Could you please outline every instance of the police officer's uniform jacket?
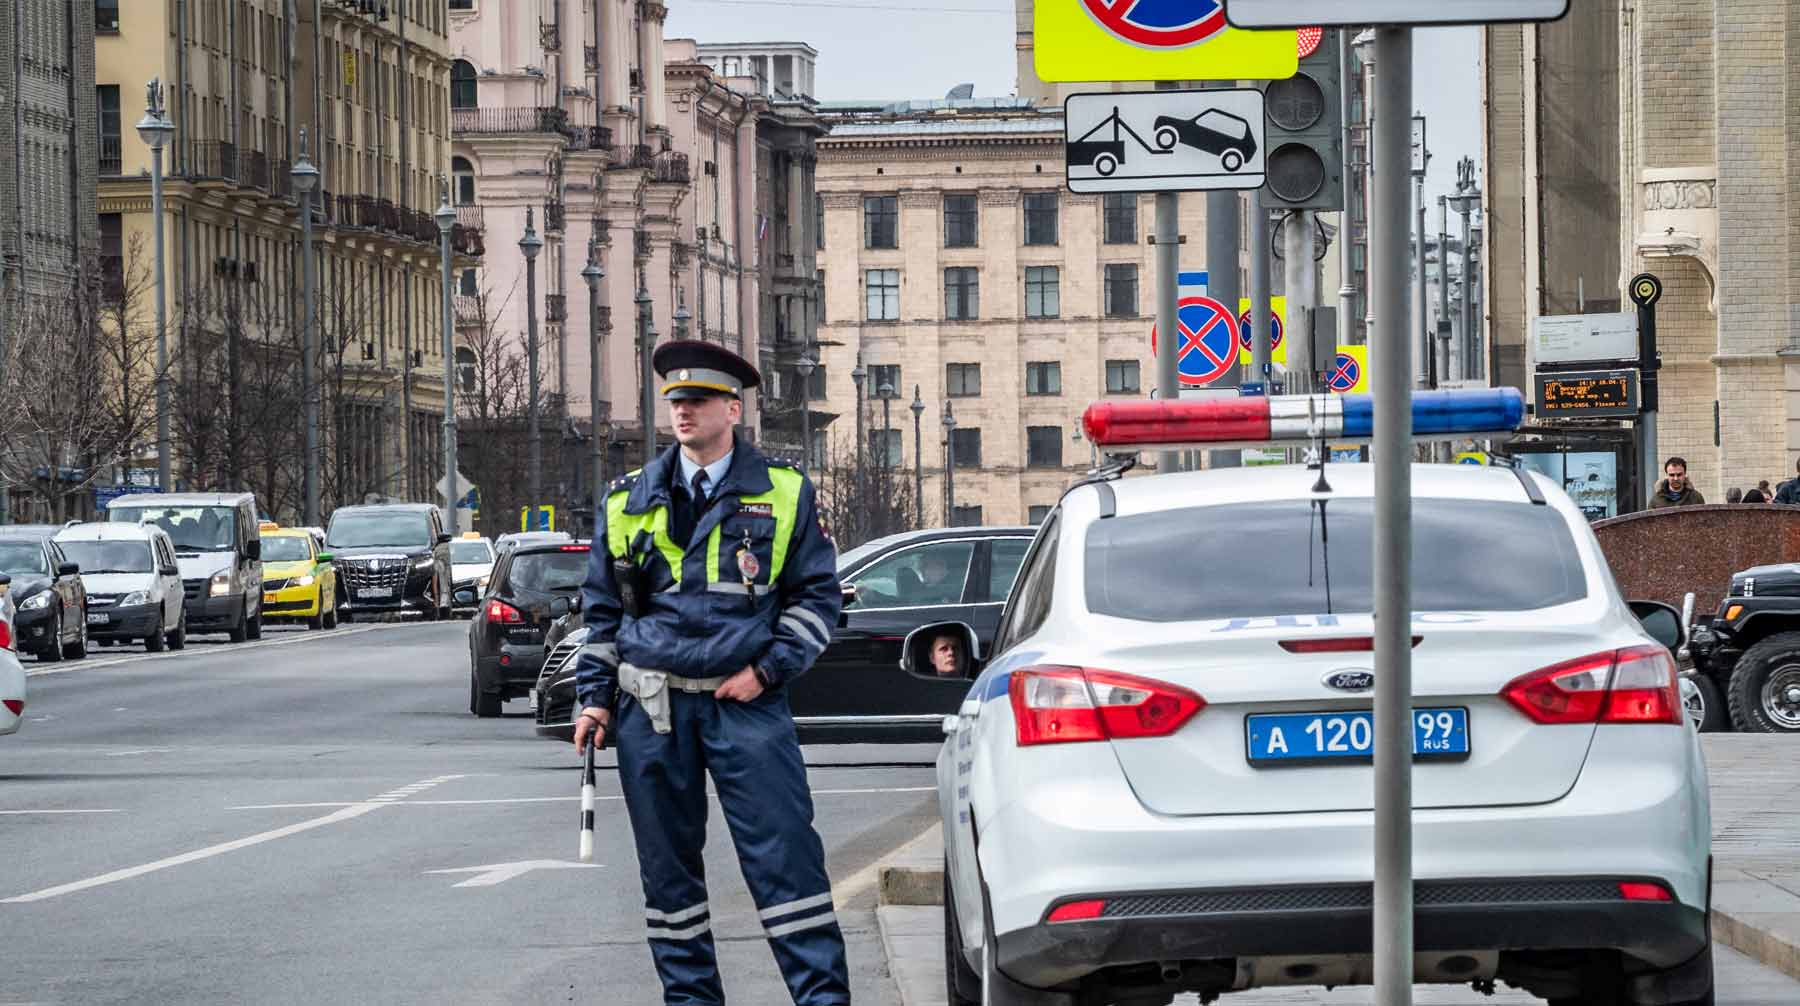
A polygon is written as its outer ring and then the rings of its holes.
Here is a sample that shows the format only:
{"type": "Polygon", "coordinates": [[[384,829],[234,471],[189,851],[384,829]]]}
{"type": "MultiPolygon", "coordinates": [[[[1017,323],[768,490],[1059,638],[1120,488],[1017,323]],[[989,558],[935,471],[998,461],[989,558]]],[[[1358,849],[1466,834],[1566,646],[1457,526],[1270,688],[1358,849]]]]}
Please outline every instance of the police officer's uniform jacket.
{"type": "Polygon", "coordinates": [[[724,1001],[716,967],[702,860],[707,807],[705,777],[711,774],[764,928],[795,1002],[804,1006],[848,1004],[847,966],[784,685],[808,669],[827,646],[842,601],[834,547],[820,527],[813,486],[797,468],[767,459],[740,438],[723,481],[711,490],[704,514],[693,517],[675,446],[610,487],[598,523],[583,595],[589,638],[577,660],[577,707],[611,706],[621,777],[642,869],[650,944],[670,1004],[720,1004],[724,1001]],[[713,699],[718,680],[753,666],[766,691],[748,703],[713,699]],[[620,584],[620,560],[642,571],[628,584],[620,584]],[[690,522],[693,530],[684,542],[677,533],[690,522]]]}

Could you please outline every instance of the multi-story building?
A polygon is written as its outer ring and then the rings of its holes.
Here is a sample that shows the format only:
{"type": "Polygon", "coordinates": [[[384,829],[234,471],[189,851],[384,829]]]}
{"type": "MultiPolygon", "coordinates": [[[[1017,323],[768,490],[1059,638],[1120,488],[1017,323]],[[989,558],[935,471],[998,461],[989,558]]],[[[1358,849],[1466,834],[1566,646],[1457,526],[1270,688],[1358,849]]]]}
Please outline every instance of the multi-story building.
{"type": "MultiPolygon", "coordinates": [[[[1094,457],[1090,444],[1079,437],[1079,416],[1089,402],[1108,396],[1145,397],[1156,384],[1150,337],[1154,313],[1155,249],[1147,243],[1154,200],[1133,194],[1073,195],[1065,191],[1061,110],[1038,108],[1028,98],[903,102],[885,107],[826,105],[830,134],[818,142],[823,225],[822,367],[811,383],[829,412],[855,418],[860,398],[873,462],[924,470],[926,522],[1003,524],[1039,520],[1094,457]],[[955,509],[944,512],[945,413],[953,414],[955,509]],[[915,443],[909,407],[916,393],[924,403],[922,444],[915,443]],[[885,385],[896,393],[885,411],[878,395],[885,385]],[[860,395],[851,375],[860,365],[866,375],[860,395]]],[[[1183,199],[1180,223],[1184,235],[1204,234],[1204,199],[1183,199]]],[[[855,428],[842,418],[831,427],[831,455],[855,450],[855,428]]]]}
{"type": "MultiPolygon", "coordinates": [[[[99,232],[111,299],[129,303],[130,324],[148,327],[152,259],[150,152],[132,125],[145,115],[147,80],[161,79],[174,134],[164,157],[166,287],[174,390],[173,434],[178,482],[191,488],[253,488],[273,515],[299,511],[302,425],[298,357],[304,322],[300,211],[291,171],[304,152],[320,172],[313,207],[325,502],[331,506],[375,497],[434,500],[442,466],[443,374],[439,231],[432,217],[450,156],[448,22],[444,4],[309,0],[121,3],[95,46],[100,157],[99,232]]],[[[470,232],[456,233],[457,252],[465,263],[480,249],[470,232]]]]}
{"type": "MultiPolygon", "coordinates": [[[[459,277],[458,319],[465,384],[481,392],[516,360],[530,337],[526,262],[517,246],[529,214],[545,244],[536,261],[541,402],[540,438],[545,504],[584,507],[592,481],[590,367],[597,354],[601,373],[600,410],[607,467],[615,473],[642,457],[644,339],[637,334],[640,287],[657,340],[682,336],[716,341],[769,367],[782,337],[805,331],[804,298],[813,288],[812,140],[821,131],[810,99],[791,82],[810,81],[816,52],[794,43],[722,48],[730,55],[708,58],[693,40],[663,40],[663,6],[603,0],[596,5],[490,0],[451,10],[455,195],[459,217],[483,231],[487,253],[481,267],[459,277]],[[599,332],[590,334],[584,270],[592,242],[602,269],[599,332]],[[750,50],[787,58],[785,79],[755,74],[750,50]]],[[[494,485],[483,495],[523,503],[510,462],[519,452],[517,405],[496,401],[492,414],[480,417],[492,431],[506,430],[514,447],[491,464],[471,459],[494,485]]],[[[760,430],[759,395],[746,408],[745,425],[760,430]]]]}

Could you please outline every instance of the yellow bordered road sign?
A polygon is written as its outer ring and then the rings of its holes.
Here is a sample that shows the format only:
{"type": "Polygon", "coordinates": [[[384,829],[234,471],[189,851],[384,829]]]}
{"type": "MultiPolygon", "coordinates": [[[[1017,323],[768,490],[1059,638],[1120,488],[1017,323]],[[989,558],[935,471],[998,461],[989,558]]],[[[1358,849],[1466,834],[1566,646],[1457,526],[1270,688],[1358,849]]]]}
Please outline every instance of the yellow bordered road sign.
{"type": "Polygon", "coordinates": [[[1045,82],[1115,82],[1119,81],[1280,79],[1294,76],[1299,63],[1295,30],[1245,31],[1226,25],[1223,0],[1036,0],[1034,43],[1036,75],[1045,82]]]}

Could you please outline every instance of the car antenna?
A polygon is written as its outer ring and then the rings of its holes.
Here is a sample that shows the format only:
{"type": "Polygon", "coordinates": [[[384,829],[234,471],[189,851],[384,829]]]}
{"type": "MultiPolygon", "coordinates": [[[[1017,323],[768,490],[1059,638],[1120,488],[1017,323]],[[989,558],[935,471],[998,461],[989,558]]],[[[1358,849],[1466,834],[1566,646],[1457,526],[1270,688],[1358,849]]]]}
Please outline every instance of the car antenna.
{"type": "Polygon", "coordinates": [[[1316,463],[1308,468],[1316,468],[1319,473],[1318,478],[1310,490],[1315,493],[1328,493],[1333,490],[1326,477],[1325,470],[1328,454],[1322,423],[1316,412],[1316,396],[1308,395],[1309,428],[1315,432],[1315,442],[1316,463]]]}

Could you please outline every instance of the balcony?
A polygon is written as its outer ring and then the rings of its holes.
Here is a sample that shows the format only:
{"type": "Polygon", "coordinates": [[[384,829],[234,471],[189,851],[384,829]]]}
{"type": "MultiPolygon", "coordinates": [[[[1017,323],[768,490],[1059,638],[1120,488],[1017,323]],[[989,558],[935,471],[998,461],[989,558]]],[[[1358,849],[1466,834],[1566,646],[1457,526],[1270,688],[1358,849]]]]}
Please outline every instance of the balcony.
{"type": "Polygon", "coordinates": [[[482,305],[479,297],[458,294],[453,297],[453,302],[456,324],[460,326],[465,325],[480,325],[483,321],[482,305]]]}
{"type": "Polygon", "coordinates": [[[572,126],[568,133],[569,145],[571,150],[606,150],[611,149],[613,134],[609,127],[597,126],[572,126]]]}
{"type": "Polygon", "coordinates": [[[585,70],[589,72],[596,72],[599,68],[599,63],[597,49],[594,45],[584,46],[584,62],[585,70]]]}
{"type": "Polygon", "coordinates": [[[471,257],[482,257],[485,253],[484,241],[482,231],[471,229],[459,224],[453,227],[452,238],[452,247],[456,254],[471,257]]]}
{"type": "Polygon", "coordinates": [[[651,240],[650,233],[643,229],[635,229],[634,234],[634,254],[637,259],[648,259],[651,255],[651,240]]]}
{"type": "Polygon", "coordinates": [[[546,321],[559,323],[565,321],[567,317],[566,296],[562,294],[547,294],[545,298],[545,315],[546,321]]]}
{"type": "Polygon", "coordinates": [[[611,245],[610,220],[604,217],[592,217],[591,224],[594,238],[602,245],[607,246],[611,245]]]}
{"type": "Polygon", "coordinates": [[[648,145],[624,145],[614,149],[611,167],[618,169],[650,169],[655,162],[651,149],[648,145]]]}
{"type": "Polygon", "coordinates": [[[294,196],[292,185],[291,168],[290,162],[282,159],[271,159],[269,163],[270,181],[270,194],[277,199],[286,199],[294,196]]]}
{"type": "Polygon", "coordinates": [[[484,230],[485,226],[483,207],[479,205],[470,204],[468,205],[459,205],[455,207],[457,225],[477,231],[484,230]]]}
{"type": "Polygon", "coordinates": [[[266,155],[260,151],[244,150],[239,153],[240,180],[242,184],[268,192],[271,188],[270,163],[266,155]]]}
{"type": "Polygon", "coordinates": [[[567,115],[562,109],[550,107],[497,107],[452,109],[452,133],[457,136],[544,133],[564,133],[567,128],[567,115]]]}
{"type": "Polygon", "coordinates": [[[684,152],[666,151],[655,156],[653,163],[653,180],[657,182],[680,184],[689,184],[691,176],[688,156],[684,152]]]}
{"type": "Polygon", "coordinates": [[[540,41],[543,49],[548,52],[555,52],[560,50],[560,29],[557,23],[540,21],[540,41]]]}
{"type": "Polygon", "coordinates": [[[110,177],[120,175],[122,171],[122,154],[121,137],[115,136],[101,136],[99,143],[98,175],[110,177]]]}
{"type": "Polygon", "coordinates": [[[565,205],[560,202],[550,201],[543,204],[544,233],[559,233],[565,231],[565,205]]]}
{"type": "Polygon", "coordinates": [[[197,141],[187,145],[185,163],[183,172],[187,177],[198,180],[219,179],[235,183],[238,179],[238,153],[235,145],[225,141],[197,141]]]}

